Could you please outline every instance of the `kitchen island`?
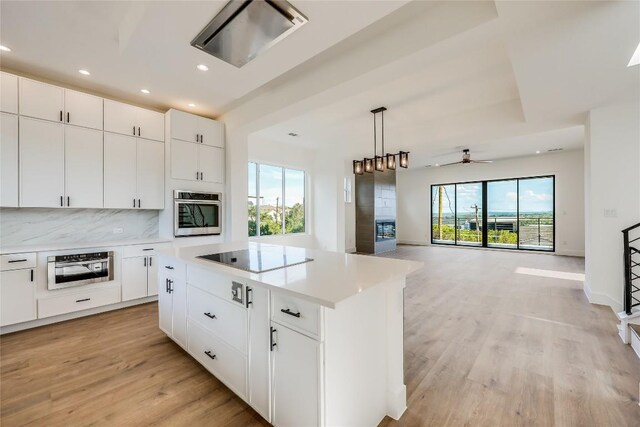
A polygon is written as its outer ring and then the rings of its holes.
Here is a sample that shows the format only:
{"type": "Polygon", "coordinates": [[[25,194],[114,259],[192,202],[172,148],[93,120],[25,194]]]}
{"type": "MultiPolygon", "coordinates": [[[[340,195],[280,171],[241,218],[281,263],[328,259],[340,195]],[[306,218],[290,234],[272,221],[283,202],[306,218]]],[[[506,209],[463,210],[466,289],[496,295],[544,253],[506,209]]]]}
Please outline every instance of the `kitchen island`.
{"type": "Polygon", "coordinates": [[[159,281],[159,324],[163,331],[269,422],[277,426],[375,426],[387,415],[398,420],[406,408],[406,392],[403,369],[403,291],[406,276],[422,266],[417,262],[245,242],[165,249],[161,255],[159,281]]]}

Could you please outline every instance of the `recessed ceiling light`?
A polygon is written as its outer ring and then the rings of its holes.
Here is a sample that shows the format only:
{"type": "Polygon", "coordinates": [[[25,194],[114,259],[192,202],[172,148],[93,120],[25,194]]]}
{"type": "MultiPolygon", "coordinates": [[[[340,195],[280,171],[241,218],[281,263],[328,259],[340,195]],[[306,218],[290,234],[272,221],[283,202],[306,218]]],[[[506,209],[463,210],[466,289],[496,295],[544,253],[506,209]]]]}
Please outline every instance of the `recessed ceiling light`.
{"type": "Polygon", "coordinates": [[[542,152],[539,150],[538,150],[534,153],[539,154],[542,152]]]}
{"type": "Polygon", "coordinates": [[[437,163],[434,165],[437,167],[441,166],[437,163]]]}
{"type": "Polygon", "coordinates": [[[90,72],[84,69],[81,69],[77,71],[79,72],[79,73],[87,76],[90,75],[90,72]]]}
{"type": "Polygon", "coordinates": [[[201,71],[208,71],[209,67],[203,64],[199,64],[198,66],[197,64],[197,69],[201,71]]]}
{"type": "Polygon", "coordinates": [[[640,43],[639,43],[627,66],[628,67],[634,66],[640,64],[640,43]]]}
{"type": "Polygon", "coordinates": [[[191,107],[196,107],[196,104],[192,103],[189,103],[188,106],[191,107]]]}
{"type": "Polygon", "coordinates": [[[140,91],[144,94],[149,94],[150,92],[149,90],[145,89],[141,89],[140,91]]]}
{"type": "Polygon", "coordinates": [[[12,50],[10,48],[3,45],[0,45],[0,51],[9,52],[12,50]]]}

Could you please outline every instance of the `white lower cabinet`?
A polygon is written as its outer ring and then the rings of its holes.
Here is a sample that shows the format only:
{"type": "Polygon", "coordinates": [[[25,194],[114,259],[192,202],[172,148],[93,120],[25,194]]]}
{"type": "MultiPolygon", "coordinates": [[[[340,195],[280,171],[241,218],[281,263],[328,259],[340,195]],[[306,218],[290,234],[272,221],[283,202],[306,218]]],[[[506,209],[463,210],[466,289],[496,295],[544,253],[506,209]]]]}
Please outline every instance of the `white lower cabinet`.
{"type": "Polygon", "coordinates": [[[320,406],[321,343],[272,321],[272,357],[272,423],[277,427],[317,426],[321,423],[320,406]]]}
{"type": "Polygon", "coordinates": [[[35,278],[35,264],[34,268],[5,271],[0,272],[0,327],[36,319],[35,278]]]}
{"type": "Polygon", "coordinates": [[[72,293],[67,293],[50,297],[38,298],[38,318],[48,317],[113,304],[120,302],[120,287],[116,285],[109,285],[98,288],[82,289],[80,288],[72,293]]]}
{"type": "Polygon", "coordinates": [[[175,341],[183,347],[187,348],[187,335],[186,284],[184,278],[168,274],[163,271],[163,274],[159,275],[158,293],[159,315],[159,324],[161,329],[175,341]]]}
{"type": "Polygon", "coordinates": [[[122,263],[122,300],[126,301],[159,294],[157,286],[158,282],[157,264],[155,256],[139,256],[137,257],[123,258],[122,263]]]}
{"type": "Polygon", "coordinates": [[[249,333],[248,345],[249,349],[248,359],[249,371],[249,385],[247,401],[257,412],[267,420],[271,420],[270,409],[270,389],[271,385],[270,362],[270,337],[268,333],[270,326],[269,292],[265,287],[249,285],[247,292],[248,305],[249,333]]]}

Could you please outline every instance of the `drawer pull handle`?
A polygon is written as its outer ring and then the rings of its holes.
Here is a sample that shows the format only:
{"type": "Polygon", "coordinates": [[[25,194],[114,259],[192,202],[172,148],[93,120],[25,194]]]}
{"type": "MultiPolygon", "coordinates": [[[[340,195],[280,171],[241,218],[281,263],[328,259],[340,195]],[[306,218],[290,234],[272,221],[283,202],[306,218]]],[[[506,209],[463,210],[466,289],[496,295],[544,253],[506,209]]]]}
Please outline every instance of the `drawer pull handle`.
{"type": "Polygon", "coordinates": [[[248,287],[246,289],[246,307],[249,308],[249,304],[253,304],[252,298],[253,292],[252,293],[252,288],[248,287]],[[250,300],[250,296],[251,294],[251,298],[250,300]]]}
{"type": "Polygon", "coordinates": [[[277,332],[276,328],[271,327],[270,330],[270,350],[273,351],[274,347],[278,346],[274,339],[274,333],[277,332]]]}
{"type": "Polygon", "coordinates": [[[175,269],[174,268],[174,267],[167,265],[166,264],[165,268],[171,270],[175,269]]]}
{"type": "Polygon", "coordinates": [[[213,316],[210,312],[207,312],[203,314],[211,319],[215,319],[217,318],[215,314],[213,316]]]}
{"type": "Polygon", "coordinates": [[[76,303],[85,302],[90,300],[90,298],[83,298],[85,299],[76,300],[76,303]]]}
{"type": "Polygon", "coordinates": [[[153,248],[144,248],[146,249],[142,249],[142,251],[151,251],[155,249],[153,248]]]}
{"type": "Polygon", "coordinates": [[[25,262],[28,260],[26,259],[17,259],[15,260],[9,260],[8,263],[14,263],[25,262]]]}
{"type": "Polygon", "coordinates": [[[216,359],[216,355],[211,352],[212,351],[206,351],[204,352],[209,358],[214,359],[216,359]]]}
{"type": "Polygon", "coordinates": [[[300,312],[295,313],[290,311],[290,309],[286,308],[288,309],[281,309],[281,313],[282,312],[291,316],[298,318],[300,318],[301,315],[300,312]]]}

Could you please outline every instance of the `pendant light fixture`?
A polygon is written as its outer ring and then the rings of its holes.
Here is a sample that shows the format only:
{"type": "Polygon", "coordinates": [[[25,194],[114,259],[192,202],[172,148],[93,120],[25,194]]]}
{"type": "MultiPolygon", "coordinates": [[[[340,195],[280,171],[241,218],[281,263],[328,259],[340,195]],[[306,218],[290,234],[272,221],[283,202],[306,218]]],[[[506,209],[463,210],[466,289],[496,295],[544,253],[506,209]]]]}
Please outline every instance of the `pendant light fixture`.
{"type": "Polygon", "coordinates": [[[365,158],[362,160],[353,160],[353,174],[362,175],[366,172],[371,173],[375,171],[383,172],[385,168],[389,170],[395,170],[397,165],[396,160],[396,156],[398,156],[398,162],[400,167],[404,168],[408,168],[408,156],[409,152],[401,151],[395,154],[389,153],[385,154],[384,145],[384,112],[388,109],[385,107],[380,107],[370,111],[374,116],[374,154],[373,158],[365,158]],[[376,119],[379,112],[381,115],[381,141],[382,155],[378,157],[377,148],[377,121],[376,119]]]}

